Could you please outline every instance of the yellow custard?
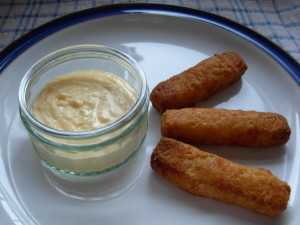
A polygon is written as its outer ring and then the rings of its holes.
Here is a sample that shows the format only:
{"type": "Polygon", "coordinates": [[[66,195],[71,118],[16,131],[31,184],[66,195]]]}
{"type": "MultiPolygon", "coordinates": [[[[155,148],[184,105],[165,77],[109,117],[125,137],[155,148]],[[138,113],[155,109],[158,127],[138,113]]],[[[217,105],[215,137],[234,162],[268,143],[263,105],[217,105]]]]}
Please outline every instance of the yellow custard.
{"type": "Polygon", "coordinates": [[[129,83],[123,79],[111,73],[97,70],[84,70],[70,73],[60,76],[49,82],[36,97],[31,110],[34,117],[42,123],[54,129],[66,131],[76,132],[92,130],[105,126],[119,119],[127,113],[134,105],[138,97],[137,93],[129,83]]]}

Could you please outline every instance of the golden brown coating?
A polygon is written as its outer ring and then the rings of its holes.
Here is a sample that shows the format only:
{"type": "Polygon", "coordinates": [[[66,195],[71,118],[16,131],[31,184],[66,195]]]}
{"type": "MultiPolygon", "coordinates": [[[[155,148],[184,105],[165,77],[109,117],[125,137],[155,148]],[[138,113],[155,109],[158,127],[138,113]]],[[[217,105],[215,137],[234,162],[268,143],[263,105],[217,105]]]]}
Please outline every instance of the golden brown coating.
{"type": "Polygon", "coordinates": [[[220,109],[212,108],[183,108],[185,109],[168,110],[163,114],[161,122],[161,132],[163,136],[173,138],[187,143],[196,144],[212,144],[235,145],[257,147],[264,147],[279,146],[285,144],[289,139],[291,131],[287,121],[283,116],[275,113],[249,111],[220,109]]]}
{"type": "Polygon", "coordinates": [[[167,109],[175,109],[193,106],[196,103],[202,101],[231,84],[237,81],[243,75],[247,68],[247,66],[242,58],[236,52],[226,52],[222,54],[216,54],[213,56],[202,61],[195,66],[158,84],[152,91],[150,97],[153,107],[162,113],[167,109]]]}
{"type": "Polygon", "coordinates": [[[154,150],[151,156],[151,167],[161,176],[175,184],[180,188],[194,195],[210,198],[243,207],[251,210],[257,213],[269,216],[275,216],[286,209],[290,194],[290,188],[288,184],[280,180],[269,171],[264,169],[248,167],[228,160],[213,154],[202,151],[192,146],[170,138],[162,138],[154,150]]]}

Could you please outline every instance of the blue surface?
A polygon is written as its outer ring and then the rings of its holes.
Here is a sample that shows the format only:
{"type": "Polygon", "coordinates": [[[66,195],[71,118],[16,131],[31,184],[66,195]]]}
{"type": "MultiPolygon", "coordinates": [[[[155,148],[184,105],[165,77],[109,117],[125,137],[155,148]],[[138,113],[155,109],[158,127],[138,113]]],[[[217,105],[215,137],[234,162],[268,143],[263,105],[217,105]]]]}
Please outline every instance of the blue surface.
{"type": "Polygon", "coordinates": [[[222,28],[234,33],[239,36],[240,36],[254,44],[274,58],[279,64],[281,64],[300,86],[300,64],[296,61],[287,53],[275,44],[261,35],[246,27],[230,20],[217,15],[202,11],[189,8],[168,5],[154,4],[121,4],[119,5],[110,5],[88,9],[70,14],[54,20],[43,25],[29,32],[12,43],[0,52],[0,73],[19,55],[31,46],[38,42],[40,40],[58,31],[75,24],[96,18],[100,18],[102,17],[122,14],[143,13],[155,13],[172,15],[202,21],[222,28]]]}

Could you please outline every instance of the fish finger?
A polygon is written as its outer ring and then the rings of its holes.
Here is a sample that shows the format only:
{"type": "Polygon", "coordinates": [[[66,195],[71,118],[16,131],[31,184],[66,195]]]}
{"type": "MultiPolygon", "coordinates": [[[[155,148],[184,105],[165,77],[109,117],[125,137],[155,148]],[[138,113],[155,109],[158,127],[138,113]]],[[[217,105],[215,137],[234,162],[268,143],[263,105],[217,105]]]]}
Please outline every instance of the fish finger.
{"type": "Polygon", "coordinates": [[[275,176],[268,170],[257,168],[247,166],[232,162],[219,156],[201,150],[188,144],[169,138],[162,138],[152,153],[150,162],[152,169],[164,178],[170,181],[182,189],[194,195],[213,199],[246,208],[260,214],[271,216],[275,216],[286,210],[291,190],[289,185],[275,176]]]}
{"type": "Polygon", "coordinates": [[[291,132],[289,125],[285,117],[277,113],[252,111],[234,110],[211,108],[185,108],[181,109],[168,110],[162,115],[161,126],[161,132],[163,136],[173,138],[185,142],[193,144],[207,144],[230,145],[234,145],[254,147],[271,147],[284,145],[289,139],[291,132]]]}
{"type": "Polygon", "coordinates": [[[226,52],[221,54],[217,54],[202,61],[193,67],[158,84],[152,91],[150,95],[150,99],[154,108],[155,108],[162,113],[167,109],[175,109],[193,106],[198,102],[202,101],[240,79],[247,69],[247,66],[241,56],[234,52],[226,52]]]}

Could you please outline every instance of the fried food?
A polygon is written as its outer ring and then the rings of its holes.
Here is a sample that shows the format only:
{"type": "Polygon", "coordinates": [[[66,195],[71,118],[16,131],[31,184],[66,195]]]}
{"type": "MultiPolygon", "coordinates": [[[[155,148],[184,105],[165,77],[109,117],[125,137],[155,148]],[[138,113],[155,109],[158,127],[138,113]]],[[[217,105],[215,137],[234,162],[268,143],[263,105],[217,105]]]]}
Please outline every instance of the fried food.
{"type": "Polygon", "coordinates": [[[153,107],[162,113],[167,109],[176,109],[193,106],[196,103],[204,100],[233,83],[234,83],[243,75],[247,68],[247,66],[242,58],[236,52],[226,52],[222,54],[216,54],[213,56],[204,60],[193,67],[158,84],[152,91],[150,97],[153,107]]]}
{"type": "Polygon", "coordinates": [[[151,156],[151,167],[161,176],[175,184],[180,188],[194,195],[209,198],[243,207],[253,211],[257,213],[269,216],[276,216],[286,209],[290,194],[290,188],[288,184],[280,180],[269,171],[264,169],[248,167],[228,160],[213,154],[202,151],[192,146],[170,138],[162,138],[154,150],[151,156]]]}
{"type": "Polygon", "coordinates": [[[163,114],[161,122],[161,132],[163,136],[173,138],[187,143],[196,144],[207,144],[230,145],[248,146],[255,147],[267,147],[284,145],[289,139],[291,132],[288,122],[283,116],[275,113],[237,110],[231,110],[211,108],[183,108],[185,109],[168,110],[163,114]]]}

